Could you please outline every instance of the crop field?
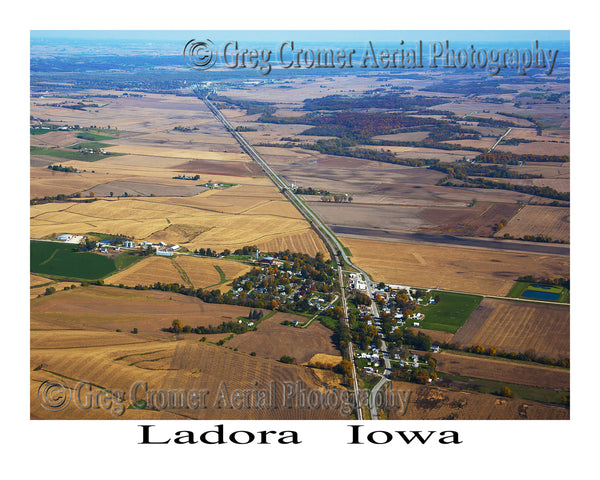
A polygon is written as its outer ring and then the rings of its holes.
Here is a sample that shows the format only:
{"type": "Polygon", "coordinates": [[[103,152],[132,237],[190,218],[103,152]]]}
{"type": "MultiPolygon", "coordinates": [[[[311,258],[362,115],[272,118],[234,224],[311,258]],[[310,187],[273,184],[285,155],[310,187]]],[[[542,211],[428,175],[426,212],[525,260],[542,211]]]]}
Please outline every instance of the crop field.
{"type": "Polygon", "coordinates": [[[225,344],[247,353],[255,352],[258,356],[278,360],[283,356],[287,355],[295,359],[298,364],[307,362],[317,354],[325,354],[335,356],[342,355],[332,341],[333,332],[319,322],[313,322],[307,329],[281,325],[281,322],[297,320],[301,322],[305,321],[304,317],[286,313],[276,313],[275,315],[260,322],[256,331],[237,336],[225,344]]]}
{"type": "Polygon", "coordinates": [[[163,157],[185,159],[197,159],[216,160],[222,162],[226,161],[243,162],[250,162],[251,160],[245,153],[230,153],[222,152],[202,151],[187,149],[182,149],[167,147],[138,145],[120,145],[107,148],[105,151],[113,153],[130,154],[154,157],[163,157]]]}
{"type": "Polygon", "coordinates": [[[173,260],[168,257],[164,257],[152,256],[141,261],[126,270],[120,272],[105,279],[105,284],[116,285],[122,284],[133,287],[137,285],[146,286],[155,284],[156,282],[169,283],[176,283],[190,286],[189,282],[185,279],[173,260]]]}
{"type": "Polygon", "coordinates": [[[53,282],[53,280],[48,278],[43,277],[31,274],[30,275],[30,287],[34,287],[39,285],[46,284],[53,282]]]}
{"type": "Polygon", "coordinates": [[[454,375],[487,379],[501,382],[528,385],[534,387],[566,391],[570,390],[570,371],[564,368],[544,366],[540,365],[519,363],[510,361],[498,360],[488,357],[460,355],[447,352],[443,352],[435,356],[437,363],[436,367],[437,371],[454,375]]]}
{"type": "MultiPolygon", "coordinates": [[[[128,333],[136,327],[140,333],[134,338],[159,339],[174,336],[161,330],[171,326],[173,320],[178,319],[185,325],[196,326],[216,326],[224,322],[237,321],[239,316],[247,316],[250,310],[246,307],[205,303],[195,297],[161,291],[125,289],[114,287],[89,286],[76,288],[68,291],[58,291],[54,294],[37,298],[31,301],[31,321],[43,322],[49,325],[55,325],[67,331],[82,328],[95,328],[114,333],[118,329],[128,333]]],[[[190,338],[201,338],[194,334],[189,334],[190,338]]]]}
{"type": "Polygon", "coordinates": [[[538,355],[559,359],[570,355],[570,315],[568,306],[550,305],[485,298],[482,302],[452,339],[453,343],[462,346],[481,344],[485,347],[495,347],[506,351],[521,352],[532,350],[538,355]]]}
{"type": "Polygon", "coordinates": [[[191,250],[207,247],[219,251],[225,248],[233,250],[248,245],[279,246],[291,249],[308,247],[307,253],[315,255],[316,251],[326,252],[326,248],[315,234],[311,234],[307,223],[297,210],[283,200],[282,196],[274,187],[260,187],[240,186],[217,191],[213,190],[191,197],[152,197],[107,199],[85,204],[69,204],[65,207],[57,208],[35,205],[31,207],[31,235],[35,238],[44,238],[58,232],[83,233],[91,231],[119,233],[133,237],[136,241],[143,240],[178,244],[191,250]]]}
{"type": "Polygon", "coordinates": [[[53,242],[44,242],[30,241],[30,264],[31,272],[41,274],[87,280],[92,280],[104,277],[117,269],[113,259],[94,253],[87,252],[81,253],[76,251],[77,247],[71,244],[64,244],[53,242]]]}
{"type": "Polygon", "coordinates": [[[480,303],[483,297],[478,296],[458,294],[445,292],[438,292],[439,303],[431,305],[419,306],[418,311],[424,314],[425,318],[419,321],[420,326],[422,325],[425,329],[442,331],[451,333],[455,333],[465,322],[480,303]]]}
{"type": "Polygon", "coordinates": [[[218,285],[223,282],[232,280],[248,272],[251,268],[250,266],[240,262],[221,259],[203,258],[199,258],[182,255],[178,255],[174,260],[180,268],[184,270],[185,274],[194,288],[205,288],[213,286],[219,288],[223,291],[227,289],[226,285],[218,285]],[[219,269],[224,274],[220,275],[219,269]],[[225,280],[221,277],[224,276],[225,280]]]}
{"type": "Polygon", "coordinates": [[[345,418],[338,409],[319,408],[311,409],[285,408],[281,402],[285,382],[302,382],[304,388],[322,391],[332,380],[325,381],[306,367],[290,365],[198,341],[198,335],[191,334],[178,341],[158,330],[174,316],[186,324],[214,324],[222,319],[229,321],[248,312],[246,308],[232,306],[203,304],[198,299],[165,292],[126,290],[104,287],[81,287],[67,292],[62,292],[32,300],[31,361],[31,418],[74,419],[172,419],[185,418],[220,419],[334,419],[345,418]],[[128,408],[115,417],[108,409],[81,410],[72,405],[59,412],[49,412],[42,407],[36,394],[39,387],[44,380],[59,380],[72,390],[80,380],[91,383],[93,391],[124,391],[126,396],[124,404],[127,408],[135,399],[129,397],[131,387],[137,382],[147,382],[150,389],[208,390],[205,409],[164,408],[159,411],[128,408]],[[219,388],[231,392],[236,389],[276,389],[277,401],[273,410],[258,402],[231,409],[218,402],[219,388]],[[135,325],[140,330],[138,334],[129,333],[135,325]],[[230,311],[230,317],[223,318],[230,311]]]}
{"type": "Polygon", "coordinates": [[[527,205],[512,218],[496,235],[498,237],[508,234],[516,238],[521,238],[528,235],[549,237],[554,240],[562,240],[566,242],[570,242],[570,216],[568,208],[531,205],[527,205]]]}
{"type": "Polygon", "coordinates": [[[405,416],[400,416],[400,409],[391,409],[387,412],[387,418],[391,420],[424,420],[445,419],[466,420],[481,419],[496,420],[535,419],[539,420],[548,419],[569,419],[569,409],[562,407],[545,405],[534,401],[506,398],[481,393],[456,391],[446,388],[418,385],[410,383],[393,381],[391,385],[392,390],[412,392],[405,416]]]}
{"type": "Polygon", "coordinates": [[[451,208],[426,208],[419,211],[418,215],[432,223],[433,226],[421,228],[422,231],[456,235],[481,236],[485,237],[493,235],[495,225],[503,221],[507,221],[517,213],[521,207],[516,204],[510,203],[500,203],[478,202],[471,207],[451,208]]]}
{"type": "Polygon", "coordinates": [[[343,237],[341,242],[349,248],[353,255],[352,260],[369,273],[375,281],[431,288],[439,288],[478,294],[505,296],[510,290],[517,278],[523,275],[534,275],[546,278],[569,277],[569,257],[555,255],[529,254],[475,249],[375,241],[343,237]]]}

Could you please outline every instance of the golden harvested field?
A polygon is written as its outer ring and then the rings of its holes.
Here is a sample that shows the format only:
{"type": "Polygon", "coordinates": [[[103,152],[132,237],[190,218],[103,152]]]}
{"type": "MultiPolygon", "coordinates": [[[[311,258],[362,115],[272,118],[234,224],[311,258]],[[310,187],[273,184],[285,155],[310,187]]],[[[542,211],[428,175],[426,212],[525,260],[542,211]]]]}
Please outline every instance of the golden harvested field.
{"type": "Polygon", "coordinates": [[[375,281],[431,288],[439,287],[448,290],[454,290],[472,293],[502,296],[506,295],[518,277],[529,274],[549,278],[569,277],[569,260],[567,256],[515,253],[466,248],[459,248],[366,240],[343,237],[343,244],[349,248],[352,253],[352,261],[369,273],[375,281]]]}
{"type": "Polygon", "coordinates": [[[184,325],[197,326],[217,325],[223,322],[236,321],[238,316],[247,316],[250,308],[238,306],[205,303],[195,297],[160,291],[125,289],[114,287],[88,286],[66,291],[58,291],[54,294],[31,300],[31,322],[41,322],[67,330],[80,329],[100,329],[106,332],[114,332],[118,329],[128,333],[134,328],[138,328],[139,334],[131,338],[159,339],[173,336],[167,332],[163,332],[162,328],[170,327],[173,320],[178,318],[184,325]]]}
{"type": "MultiPolygon", "coordinates": [[[[346,418],[339,409],[325,407],[306,409],[297,407],[287,408],[283,405],[285,382],[302,382],[302,388],[322,392],[340,383],[335,374],[328,372],[327,378],[322,378],[309,368],[296,365],[285,365],[276,361],[253,356],[224,347],[198,341],[199,335],[190,334],[180,341],[170,334],[164,335],[156,331],[172,318],[179,318],[185,323],[209,325],[232,318],[223,316],[230,311],[234,317],[248,313],[246,308],[232,306],[204,304],[195,298],[164,292],[125,290],[107,287],[86,287],[31,300],[32,320],[30,361],[30,415],[32,419],[190,419],[339,419],[346,418]],[[149,389],[161,390],[184,389],[189,392],[206,389],[205,408],[179,408],[187,405],[163,405],[158,411],[123,409],[135,400],[146,399],[143,386],[146,382],[149,389]],[[42,407],[37,391],[44,381],[58,381],[67,387],[72,401],[63,411],[48,411],[42,407]],[[109,409],[80,409],[74,400],[78,382],[87,382],[94,386],[83,389],[84,395],[99,393],[99,389],[115,393],[123,392],[123,402],[114,397],[109,409]],[[251,389],[257,392],[255,400],[231,409],[223,402],[218,402],[224,392],[231,399],[235,389],[251,389]],[[260,392],[275,389],[277,396],[272,409],[259,400],[260,392]],[[135,397],[131,388],[137,384],[143,385],[135,397]],[[129,333],[133,326],[139,327],[139,334],[129,333]]],[[[216,336],[209,336],[208,341],[216,341],[216,336]]]]}
{"type": "MultiPolygon", "coordinates": [[[[180,255],[175,258],[175,262],[182,268],[192,284],[196,288],[206,288],[213,285],[219,284],[221,281],[220,275],[215,267],[219,267],[223,272],[227,280],[232,280],[242,275],[251,270],[251,266],[235,261],[221,259],[203,258],[199,258],[188,256],[180,255]]],[[[222,285],[214,288],[220,288],[224,291],[228,288],[222,285]]]]}
{"type": "Polygon", "coordinates": [[[403,382],[394,381],[391,385],[392,390],[398,391],[411,392],[407,410],[404,416],[399,415],[399,409],[391,409],[387,414],[387,418],[391,420],[438,420],[445,419],[468,420],[484,420],[549,419],[569,419],[569,412],[568,408],[550,406],[530,401],[525,401],[518,399],[503,398],[493,395],[470,392],[460,392],[430,385],[426,386],[403,382]]]}
{"type": "Polygon", "coordinates": [[[245,153],[237,153],[215,152],[165,147],[156,146],[134,145],[118,145],[120,146],[107,147],[106,151],[114,153],[120,153],[137,155],[155,157],[153,156],[183,159],[203,159],[225,161],[248,162],[252,161],[245,153]]]}
{"type": "MultiPolygon", "coordinates": [[[[35,288],[30,288],[30,298],[34,298],[45,293],[46,288],[52,287],[57,291],[62,290],[66,287],[71,287],[72,284],[78,286],[81,284],[78,282],[73,282],[70,281],[66,282],[56,282],[49,285],[42,286],[35,288]]],[[[53,280],[46,279],[46,283],[53,280]]]]}
{"type": "Polygon", "coordinates": [[[476,357],[442,352],[435,356],[437,363],[436,370],[447,374],[485,379],[508,383],[513,383],[548,389],[566,391],[570,390],[570,373],[569,369],[531,364],[524,364],[515,362],[476,357]]]}
{"type": "Polygon", "coordinates": [[[333,332],[316,320],[307,329],[281,325],[284,320],[306,322],[304,317],[286,313],[277,313],[273,316],[260,322],[256,331],[248,332],[229,341],[227,345],[248,353],[255,352],[258,356],[278,360],[285,354],[295,359],[298,364],[307,362],[316,354],[323,354],[339,356],[340,352],[333,343],[332,338],[333,332]]]}
{"type": "Polygon", "coordinates": [[[532,205],[527,205],[514,216],[510,220],[495,236],[500,237],[506,234],[510,234],[516,238],[521,238],[527,235],[541,235],[552,238],[554,240],[562,240],[570,243],[570,217],[569,208],[532,205]]]}
{"type": "Polygon", "coordinates": [[[30,287],[33,287],[38,285],[45,284],[53,282],[53,280],[45,277],[37,276],[39,275],[30,274],[30,287]]]}
{"type": "Polygon", "coordinates": [[[105,279],[106,285],[117,285],[121,284],[133,287],[137,285],[145,286],[152,285],[157,282],[168,283],[177,283],[190,286],[171,257],[166,257],[152,256],[136,263],[127,269],[105,279]]]}
{"type": "Polygon", "coordinates": [[[550,305],[485,298],[470,316],[466,323],[459,329],[451,341],[461,346],[481,344],[485,347],[495,347],[506,351],[521,352],[532,350],[538,355],[559,359],[570,356],[570,314],[568,306],[550,305]]]}
{"type": "Polygon", "coordinates": [[[264,239],[256,244],[261,251],[271,252],[284,251],[288,249],[293,252],[303,252],[308,254],[314,256],[319,252],[323,253],[326,259],[330,258],[330,254],[322,240],[314,230],[310,229],[306,229],[302,231],[283,236],[275,236],[269,239],[264,239]]]}
{"type": "Polygon", "coordinates": [[[31,206],[31,237],[43,238],[58,232],[66,232],[84,234],[90,231],[129,235],[136,241],[143,240],[178,244],[191,250],[203,247],[220,251],[226,248],[233,250],[248,245],[276,246],[282,249],[306,248],[305,252],[314,255],[317,251],[326,252],[326,248],[297,210],[283,200],[283,196],[273,187],[260,187],[239,185],[223,190],[211,190],[192,197],[147,197],[107,199],[85,204],[66,203],[56,207],[37,205],[31,206]]]}

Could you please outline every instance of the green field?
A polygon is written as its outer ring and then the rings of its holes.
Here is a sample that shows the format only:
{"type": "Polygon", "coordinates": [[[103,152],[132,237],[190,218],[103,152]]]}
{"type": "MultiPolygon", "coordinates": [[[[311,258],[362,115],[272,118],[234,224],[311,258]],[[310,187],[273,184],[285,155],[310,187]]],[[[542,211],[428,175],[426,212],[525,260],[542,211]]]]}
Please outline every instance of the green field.
{"type": "Polygon", "coordinates": [[[102,141],[116,139],[117,137],[105,135],[97,134],[89,132],[80,132],[76,134],[76,137],[79,138],[86,140],[95,141],[102,141]]]}
{"type": "Polygon", "coordinates": [[[31,146],[30,149],[30,154],[35,155],[43,155],[56,157],[68,160],[75,160],[91,162],[98,161],[98,160],[112,156],[118,156],[124,154],[115,153],[99,154],[85,153],[76,151],[53,149],[48,149],[31,146]]]}
{"type": "Polygon", "coordinates": [[[432,292],[433,295],[439,295],[440,301],[436,304],[428,305],[419,307],[417,311],[424,314],[425,318],[420,321],[420,327],[433,330],[455,333],[466,321],[470,315],[477,307],[480,303],[483,297],[475,295],[471,295],[443,292],[432,292]]]}
{"type": "Polygon", "coordinates": [[[92,252],[77,252],[77,245],[52,242],[44,242],[32,240],[30,244],[30,272],[56,278],[65,278],[90,281],[100,279],[131,265],[141,258],[137,256],[124,253],[113,259],[92,252]]]}

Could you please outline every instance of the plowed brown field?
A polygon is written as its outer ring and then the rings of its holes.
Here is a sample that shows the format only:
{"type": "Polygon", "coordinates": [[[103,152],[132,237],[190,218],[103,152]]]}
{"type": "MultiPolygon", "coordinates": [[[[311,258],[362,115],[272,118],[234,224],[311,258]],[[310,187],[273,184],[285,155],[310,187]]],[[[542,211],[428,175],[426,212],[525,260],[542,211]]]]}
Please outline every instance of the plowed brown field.
{"type": "Polygon", "coordinates": [[[537,354],[555,358],[568,357],[570,350],[570,315],[568,306],[548,305],[484,298],[479,306],[471,315],[467,321],[457,332],[451,342],[461,345],[473,345],[480,344],[486,347],[495,347],[507,351],[524,352],[528,350],[534,350],[537,354]]]}

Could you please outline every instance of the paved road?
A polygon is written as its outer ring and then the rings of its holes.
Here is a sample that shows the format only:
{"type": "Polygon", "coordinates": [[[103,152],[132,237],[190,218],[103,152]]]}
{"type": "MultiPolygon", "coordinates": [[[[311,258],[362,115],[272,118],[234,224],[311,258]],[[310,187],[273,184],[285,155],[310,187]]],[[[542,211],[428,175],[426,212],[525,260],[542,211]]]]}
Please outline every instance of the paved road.
{"type": "MultiPolygon", "coordinates": [[[[309,222],[324,241],[331,253],[332,257],[338,266],[338,271],[342,301],[346,325],[349,327],[346,298],[344,292],[344,281],[343,272],[341,266],[340,257],[349,265],[361,272],[363,271],[352,264],[347,257],[342,246],[335,236],[323,223],[295,194],[289,187],[285,181],[277,174],[271,168],[261,157],[259,153],[255,150],[231,124],[215,106],[206,96],[203,100],[211,112],[218,118],[237,141],[245,152],[258,164],[272,181],[309,222]]],[[[355,397],[360,403],[360,398],[357,379],[357,371],[355,363],[352,343],[350,342],[348,347],[350,359],[352,363],[353,371],[353,386],[355,397]]],[[[358,403],[357,408],[357,419],[363,420],[362,410],[362,406],[358,403]]],[[[366,278],[366,273],[363,272],[366,278]]]]}

